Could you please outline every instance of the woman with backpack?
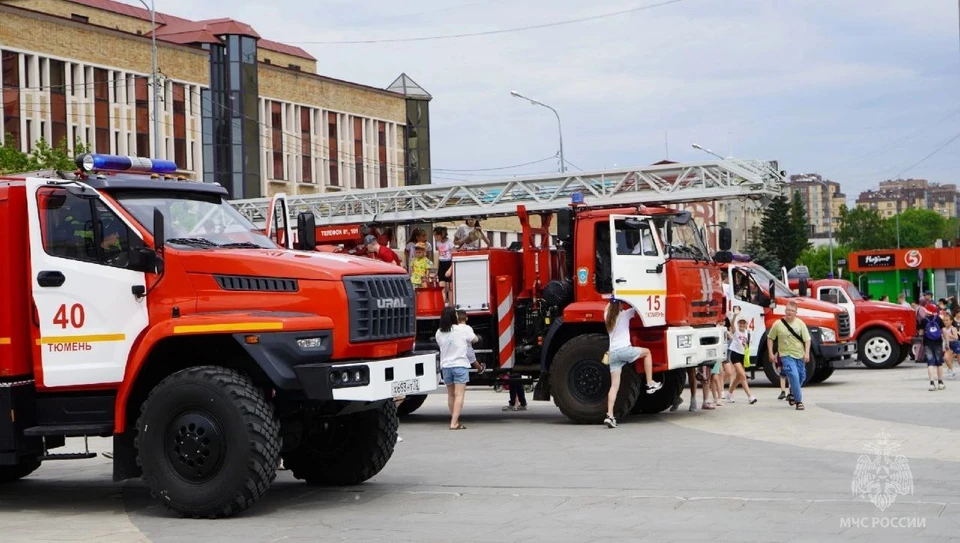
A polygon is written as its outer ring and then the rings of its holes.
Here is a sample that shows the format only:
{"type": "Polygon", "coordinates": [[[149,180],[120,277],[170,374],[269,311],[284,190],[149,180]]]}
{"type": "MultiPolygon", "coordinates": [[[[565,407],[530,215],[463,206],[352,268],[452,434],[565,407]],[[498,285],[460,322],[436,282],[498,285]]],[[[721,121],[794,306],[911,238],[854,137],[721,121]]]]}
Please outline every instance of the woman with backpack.
{"type": "Polygon", "coordinates": [[[930,303],[925,307],[926,315],[923,326],[923,347],[927,366],[928,376],[930,380],[929,391],[943,390],[946,386],[943,382],[943,365],[944,361],[943,334],[944,323],[940,316],[936,305],[930,303]]]}

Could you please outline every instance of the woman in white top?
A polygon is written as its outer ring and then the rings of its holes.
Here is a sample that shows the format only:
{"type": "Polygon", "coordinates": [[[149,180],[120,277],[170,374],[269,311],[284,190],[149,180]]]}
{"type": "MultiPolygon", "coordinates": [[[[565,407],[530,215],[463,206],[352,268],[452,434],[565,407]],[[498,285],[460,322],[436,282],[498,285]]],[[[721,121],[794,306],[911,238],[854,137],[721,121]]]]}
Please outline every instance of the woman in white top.
{"type": "Polygon", "coordinates": [[[647,385],[646,390],[647,394],[652,394],[663,387],[662,383],[654,381],[652,375],[652,359],[649,349],[633,346],[631,342],[629,324],[636,311],[631,308],[623,309],[624,302],[611,298],[610,302],[605,309],[604,318],[609,338],[609,351],[608,355],[611,374],[611,387],[608,393],[608,403],[607,415],[603,423],[610,428],[615,428],[617,424],[614,411],[614,406],[619,389],[622,368],[627,364],[632,363],[642,357],[644,366],[644,373],[647,385]]]}
{"type": "Polygon", "coordinates": [[[750,342],[750,337],[746,318],[735,316],[736,324],[735,330],[728,330],[730,360],[734,370],[734,376],[731,383],[728,395],[728,401],[734,403],[734,393],[738,384],[742,385],[743,388],[748,397],[749,404],[753,404],[757,402],[757,398],[751,394],[745,373],[745,369],[744,365],[746,350],[749,346],[750,342]]]}
{"type": "Polygon", "coordinates": [[[470,347],[479,340],[470,326],[465,324],[458,324],[458,316],[455,308],[448,306],[443,309],[440,317],[439,328],[435,335],[436,340],[440,350],[440,363],[442,380],[446,384],[448,393],[448,407],[451,413],[450,430],[457,430],[465,429],[464,425],[460,424],[459,419],[463,407],[466,385],[469,380],[469,369],[472,364],[481,369],[479,363],[470,360],[471,351],[470,347]]]}

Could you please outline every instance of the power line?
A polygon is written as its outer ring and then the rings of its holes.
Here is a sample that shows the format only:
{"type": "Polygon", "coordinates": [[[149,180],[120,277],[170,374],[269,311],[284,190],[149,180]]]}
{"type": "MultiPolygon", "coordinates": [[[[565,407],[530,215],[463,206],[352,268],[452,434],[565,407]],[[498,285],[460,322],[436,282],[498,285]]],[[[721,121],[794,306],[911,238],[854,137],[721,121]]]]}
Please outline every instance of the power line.
{"type": "Polygon", "coordinates": [[[416,42],[492,35],[525,31],[574,24],[618,16],[656,8],[678,3],[685,0],[667,0],[658,3],[645,5],[618,11],[566,20],[527,26],[476,32],[406,38],[370,39],[362,40],[324,41],[287,41],[288,44],[313,45],[369,44],[384,43],[416,42]]]}
{"type": "Polygon", "coordinates": [[[960,131],[950,139],[944,143],[939,146],[927,155],[904,170],[900,172],[897,176],[899,179],[904,174],[915,167],[924,162],[955,141],[960,138],[960,131]]]}

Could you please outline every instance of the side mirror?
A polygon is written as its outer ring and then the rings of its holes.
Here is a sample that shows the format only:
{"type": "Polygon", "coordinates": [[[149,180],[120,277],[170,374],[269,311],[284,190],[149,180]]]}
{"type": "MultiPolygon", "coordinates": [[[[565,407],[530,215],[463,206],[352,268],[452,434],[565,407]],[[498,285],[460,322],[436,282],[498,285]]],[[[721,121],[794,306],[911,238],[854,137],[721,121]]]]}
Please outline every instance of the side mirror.
{"type": "Polygon", "coordinates": [[[297,218],[297,225],[299,244],[299,249],[306,251],[314,251],[317,245],[316,238],[316,228],[315,217],[312,212],[301,212],[297,218]]]}
{"type": "Polygon", "coordinates": [[[798,290],[799,296],[804,297],[808,297],[808,282],[806,278],[800,278],[798,282],[798,290]]]}
{"type": "Polygon", "coordinates": [[[146,273],[159,273],[160,262],[155,251],[148,248],[139,248],[135,249],[130,249],[128,255],[128,263],[127,268],[134,271],[138,271],[146,273]]]}
{"type": "Polygon", "coordinates": [[[722,227],[719,232],[719,247],[720,251],[727,252],[731,250],[732,246],[732,230],[727,227],[722,227]]]}
{"type": "Polygon", "coordinates": [[[769,294],[769,308],[775,308],[777,304],[776,303],[776,280],[771,279],[768,290],[769,294]]]}
{"type": "Polygon", "coordinates": [[[563,208],[557,212],[557,236],[560,240],[565,241],[570,239],[572,235],[573,222],[574,218],[574,213],[573,209],[567,208],[563,208]]]}
{"type": "Polygon", "coordinates": [[[153,223],[154,249],[156,253],[160,253],[164,247],[165,241],[164,218],[163,213],[155,207],[153,217],[153,223]]]}

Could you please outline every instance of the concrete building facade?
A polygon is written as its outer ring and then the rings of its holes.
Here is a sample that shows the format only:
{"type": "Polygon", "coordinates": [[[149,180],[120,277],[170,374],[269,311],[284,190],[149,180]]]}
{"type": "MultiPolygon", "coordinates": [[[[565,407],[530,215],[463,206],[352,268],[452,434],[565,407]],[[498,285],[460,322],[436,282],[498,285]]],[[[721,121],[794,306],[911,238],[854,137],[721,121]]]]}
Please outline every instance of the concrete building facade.
{"type": "Polygon", "coordinates": [[[416,101],[420,115],[419,133],[428,134],[428,94],[420,89],[416,96],[318,75],[316,59],[300,48],[262,38],[250,25],[227,18],[197,21],[156,13],[160,111],[153,112],[154,85],[151,79],[151,24],[148,10],[111,0],[0,0],[0,67],[3,104],[0,135],[27,153],[40,137],[55,145],[64,140],[71,153],[77,140],[98,152],[174,160],[182,171],[195,178],[222,183],[234,198],[252,198],[277,193],[302,194],[405,185],[408,181],[407,162],[414,160],[418,169],[429,163],[429,138],[414,139],[415,157],[409,157],[410,139],[407,132],[410,103],[416,101]],[[159,114],[159,134],[153,130],[153,115],[159,114]],[[154,157],[154,143],[159,142],[159,156],[154,157]]]}
{"type": "Polygon", "coordinates": [[[956,184],[946,184],[932,183],[925,179],[899,179],[880,182],[878,189],[861,192],[857,200],[857,205],[877,210],[882,217],[888,218],[908,209],[924,209],[936,211],[945,218],[953,218],[960,217],[960,194],[956,184]]]}

